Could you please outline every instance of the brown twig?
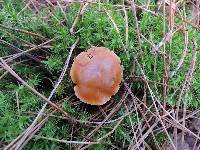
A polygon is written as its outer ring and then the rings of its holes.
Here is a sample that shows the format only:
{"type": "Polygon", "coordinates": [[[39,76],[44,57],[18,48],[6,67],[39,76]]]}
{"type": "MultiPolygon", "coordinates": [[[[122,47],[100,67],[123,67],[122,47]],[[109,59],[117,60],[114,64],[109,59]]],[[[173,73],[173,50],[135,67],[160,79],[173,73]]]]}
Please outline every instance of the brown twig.
{"type": "Polygon", "coordinates": [[[105,10],[105,11],[107,15],[111,21],[118,35],[123,48],[125,51],[127,55],[128,57],[129,55],[123,42],[121,34],[118,27],[117,26],[114,20],[111,15],[110,15],[108,11],[105,10]]]}
{"type": "MultiPolygon", "coordinates": [[[[102,124],[100,124],[86,136],[85,137],[83,141],[85,141],[85,140],[90,138],[94,133],[96,133],[107,120],[110,119],[111,116],[115,113],[116,113],[117,110],[121,107],[122,103],[126,100],[126,95],[127,97],[126,91],[123,97],[122,97],[120,101],[111,111],[107,116],[101,123],[102,124]]],[[[85,145],[81,144],[75,149],[79,149],[83,146],[85,145]]]]}
{"type": "Polygon", "coordinates": [[[42,136],[35,135],[34,137],[41,139],[47,140],[55,142],[63,143],[68,144],[100,144],[100,142],[99,141],[95,142],[88,142],[74,141],[61,140],[53,138],[46,137],[42,136]]]}
{"type": "MultiPolygon", "coordinates": [[[[12,61],[25,54],[32,51],[39,49],[43,46],[55,40],[53,39],[51,39],[47,41],[38,45],[31,48],[22,52],[17,53],[12,55],[8,55],[6,58],[8,59],[5,59],[5,63],[6,61],[7,63],[12,61]]],[[[3,59],[6,57],[2,57],[3,59]]]]}
{"type": "Polygon", "coordinates": [[[34,33],[23,29],[19,29],[11,27],[6,26],[2,24],[0,24],[0,28],[13,30],[14,31],[20,32],[33,36],[38,37],[42,39],[47,39],[45,37],[37,33],[34,33]]]}
{"type": "MultiPolygon", "coordinates": [[[[23,50],[13,45],[14,44],[8,43],[8,42],[1,39],[0,38],[0,43],[6,45],[17,52],[23,52],[23,50]]],[[[27,53],[25,55],[30,58],[36,61],[37,62],[41,62],[41,60],[36,57],[33,56],[27,53]]]]}
{"type": "Polygon", "coordinates": [[[49,104],[56,109],[60,111],[68,117],[69,117],[68,113],[67,113],[63,110],[60,108],[55,104],[50,101],[43,95],[33,88],[25,81],[10,68],[10,66],[8,66],[6,62],[1,58],[0,59],[1,62],[0,65],[11,74],[19,81],[24,85],[30,90],[45,101],[49,104]]]}
{"type": "MultiPolygon", "coordinates": [[[[68,57],[65,63],[64,68],[58,80],[58,81],[55,86],[50,95],[48,99],[47,98],[43,96],[43,99],[44,97],[47,103],[44,104],[42,108],[38,114],[38,115],[31,125],[26,131],[26,134],[24,135],[22,139],[21,138],[19,142],[16,147],[17,148],[19,148],[23,143],[23,142],[29,134],[29,133],[36,123],[37,121],[38,120],[45,109],[45,108],[49,102],[52,103],[50,100],[53,95],[58,87],[64,76],[68,67],[69,61],[71,57],[72,52],[77,44],[79,40],[77,39],[75,43],[72,46],[68,57]]],[[[62,112],[63,111],[68,119],[70,119],[70,121],[75,122],[76,122],[74,118],[70,117],[66,112],[59,107],[58,107],[60,111],[60,108],[62,112]]],[[[40,93],[36,91],[38,93],[36,94],[40,94],[37,96],[41,96],[41,94],[40,93]]],[[[23,80],[22,84],[24,82],[23,80]]],[[[29,85],[28,86],[30,89],[29,85]]],[[[34,89],[33,90],[34,92],[34,89]]]]}
{"type": "Polygon", "coordinates": [[[73,23],[71,29],[70,27],[70,32],[73,36],[75,34],[74,29],[76,25],[80,19],[83,15],[87,6],[89,5],[89,2],[84,3],[86,4],[81,3],[80,9],[78,13],[77,14],[77,15],[73,23]]]}

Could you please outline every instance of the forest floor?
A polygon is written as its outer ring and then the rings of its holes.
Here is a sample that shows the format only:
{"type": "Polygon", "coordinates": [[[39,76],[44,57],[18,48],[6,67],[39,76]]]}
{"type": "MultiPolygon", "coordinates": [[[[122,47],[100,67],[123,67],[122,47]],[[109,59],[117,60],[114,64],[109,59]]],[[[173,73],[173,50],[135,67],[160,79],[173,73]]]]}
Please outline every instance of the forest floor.
{"type": "Polygon", "coordinates": [[[100,0],[83,0],[78,1],[72,0],[0,0],[0,131],[0,149],[15,150],[22,149],[45,150],[74,149],[109,150],[113,149],[124,150],[128,149],[135,150],[180,150],[200,150],[200,53],[200,1],[196,0],[100,0]],[[70,77],[70,69],[74,58],[80,53],[94,46],[100,46],[108,48],[119,56],[124,69],[123,78],[118,93],[105,104],[100,106],[87,105],[80,101],[74,94],[74,84],[70,77]]]}

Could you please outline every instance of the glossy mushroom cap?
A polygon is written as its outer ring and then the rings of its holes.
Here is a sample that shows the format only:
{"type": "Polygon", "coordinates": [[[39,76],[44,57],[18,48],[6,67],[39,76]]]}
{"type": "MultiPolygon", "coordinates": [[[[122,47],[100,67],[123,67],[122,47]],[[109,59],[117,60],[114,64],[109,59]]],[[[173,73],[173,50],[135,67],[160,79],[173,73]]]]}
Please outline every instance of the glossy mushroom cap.
{"type": "Polygon", "coordinates": [[[115,95],[119,89],[119,85],[122,79],[123,74],[123,70],[121,65],[120,64],[120,60],[118,56],[113,52],[106,48],[102,47],[96,47],[90,49],[86,52],[83,52],[78,55],[75,59],[72,65],[72,67],[70,73],[72,80],[76,85],[74,88],[75,92],[75,95],[83,102],[93,105],[102,105],[108,101],[112,95],[115,95]]]}

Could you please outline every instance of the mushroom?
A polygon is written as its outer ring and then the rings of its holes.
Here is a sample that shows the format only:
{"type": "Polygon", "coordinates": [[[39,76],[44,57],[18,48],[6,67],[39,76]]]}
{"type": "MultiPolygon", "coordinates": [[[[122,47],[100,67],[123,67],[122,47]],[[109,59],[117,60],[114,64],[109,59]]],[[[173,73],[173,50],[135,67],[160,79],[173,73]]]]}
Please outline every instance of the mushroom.
{"type": "Polygon", "coordinates": [[[121,82],[123,74],[123,70],[121,64],[120,66],[120,62],[121,62],[119,58],[115,53],[104,47],[93,47],[95,48],[91,48],[86,52],[82,52],[75,58],[70,71],[70,75],[72,79],[72,81],[76,84],[75,88],[74,86],[75,94],[82,102],[93,105],[102,105],[106,103],[111,97],[111,96],[116,94],[119,89],[119,85],[121,82]]]}

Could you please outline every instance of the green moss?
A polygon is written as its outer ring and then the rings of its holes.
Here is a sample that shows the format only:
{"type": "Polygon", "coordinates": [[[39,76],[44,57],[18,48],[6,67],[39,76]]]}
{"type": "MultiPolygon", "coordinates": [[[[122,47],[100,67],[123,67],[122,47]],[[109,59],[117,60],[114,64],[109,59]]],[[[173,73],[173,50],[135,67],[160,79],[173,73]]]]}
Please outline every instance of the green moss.
{"type": "MultiPolygon", "coordinates": [[[[74,28],[75,35],[70,35],[70,29],[81,7],[79,3],[74,3],[69,6],[64,14],[59,7],[55,8],[51,8],[52,15],[49,15],[49,9],[46,5],[37,12],[28,8],[20,12],[25,6],[21,1],[6,0],[8,1],[0,1],[0,24],[11,28],[6,28],[0,27],[0,39],[8,42],[24,50],[31,48],[24,44],[29,42],[35,45],[41,44],[47,40],[54,38],[50,45],[49,49],[36,50],[30,53],[32,55],[41,59],[41,63],[36,62],[24,56],[9,63],[18,74],[33,87],[41,93],[48,97],[62,70],[69,53],[71,45],[79,38],[79,42],[76,49],[73,52],[68,70],[62,82],[51,100],[55,103],[64,98],[74,95],[73,84],[70,78],[69,71],[73,58],[81,52],[86,50],[92,46],[104,46],[115,52],[120,57],[124,70],[124,79],[126,80],[132,72],[137,76],[141,76],[141,69],[136,65],[135,70],[131,70],[134,64],[134,57],[138,58],[140,64],[144,65],[145,74],[148,80],[152,81],[156,80],[157,83],[162,83],[164,71],[164,65],[161,55],[152,55],[151,51],[152,46],[149,42],[156,45],[163,39],[163,22],[162,17],[153,16],[149,13],[138,10],[139,28],[140,32],[148,41],[141,37],[142,50],[144,51],[143,61],[140,54],[141,50],[138,45],[137,35],[135,29],[134,18],[130,9],[127,9],[129,33],[129,38],[127,42],[126,53],[122,43],[126,44],[126,38],[125,17],[123,11],[119,11],[120,7],[112,4],[121,5],[122,3],[117,0],[112,1],[108,0],[103,3],[107,5],[90,4],[78,21],[74,28]],[[119,30],[121,39],[108,15],[104,11],[105,9],[110,10],[109,13],[119,30]],[[18,31],[12,29],[21,29],[41,35],[47,39],[18,31]],[[156,60],[156,75],[154,72],[154,64],[156,60]]],[[[23,131],[28,127],[35,117],[31,112],[37,113],[45,103],[9,74],[0,81],[0,140],[7,143],[14,139],[23,131]],[[19,109],[17,105],[17,99],[19,102],[19,109]]],[[[38,135],[61,139],[82,141],[86,135],[90,133],[93,127],[87,127],[83,124],[73,127],[67,120],[55,117],[49,117],[48,121],[38,133],[38,135]],[[74,132],[72,138],[71,137],[71,132],[74,132]]],[[[179,70],[174,77],[169,80],[170,85],[166,103],[170,106],[175,106],[177,99],[177,94],[173,94],[182,84],[184,80],[192,59],[192,53],[193,45],[191,41],[192,38],[197,39],[197,45],[200,45],[200,39],[199,32],[188,26],[189,36],[188,54],[183,65],[179,70]]],[[[133,136],[130,131],[132,130],[129,117],[125,117],[124,121],[120,125],[113,134],[102,141],[101,144],[91,146],[90,149],[100,150],[109,149],[111,144],[124,148],[127,148],[133,141],[133,136]]],[[[92,106],[88,108],[82,104],[74,104],[75,98],[73,97],[69,100],[67,99],[61,106],[64,110],[83,122],[89,120],[93,115],[99,111],[99,108],[92,106]]],[[[167,55],[172,54],[171,70],[175,69],[179,61],[184,50],[184,36],[182,32],[175,32],[171,45],[166,42],[166,51],[167,55]]],[[[191,86],[186,96],[188,100],[188,109],[192,110],[200,106],[200,83],[200,68],[196,67],[191,86]]],[[[69,149],[70,145],[53,142],[34,137],[24,149],[69,149]]],[[[17,53],[8,46],[0,43],[0,58],[17,53]]],[[[134,82],[131,89],[141,97],[144,89],[144,82],[134,82]]],[[[101,127],[94,135],[92,139],[98,139],[110,131],[110,129],[101,127]]],[[[161,101],[163,87],[159,84],[153,84],[149,82],[151,89],[157,91],[161,101]]],[[[115,118],[123,116],[126,110],[122,108],[113,117],[115,118]]],[[[121,94],[112,97],[112,102],[118,102],[121,98],[121,94]]],[[[138,125],[135,115],[130,115],[133,125],[138,125]]],[[[165,136],[160,134],[156,137],[161,144],[165,136]]],[[[178,27],[183,23],[181,20],[176,18],[175,22],[178,27]]],[[[151,96],[147,92],[147,104],[151,103],[151,96]]],[[[200,64],[200,55],[198,52],[197,57],[197,64],[200,64]]],[[[108,124],[108,127],[113,128],[117,122],[108,124]]],[[[139,0],[135,2],[140,4],[144,2],[139,0]]],[[[166,23],[166,32],[169,26],[166,23]]],[[[58,112],[53,115],[62,115],[58,112]]],[[[150,8],[155,12],[154,6],[150,8]]],[[[1,70],[0,76],[5,72],[1,70]]],[[[152,0],[150,4],[156,4],[152,0]]],[[[72,148],[77,146],[73,144],[72,148]]],[[[163,51],[161,46],[160,51],[163,51]]],[[[169,64],[167,59],[167,65],[169,64]]]]}

